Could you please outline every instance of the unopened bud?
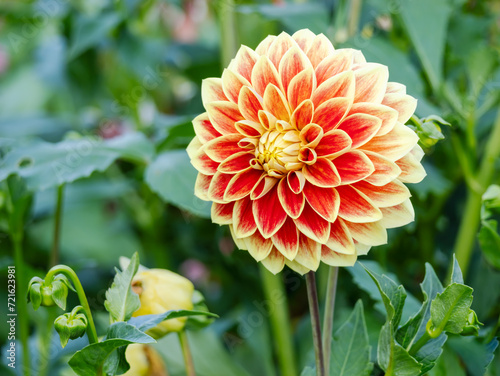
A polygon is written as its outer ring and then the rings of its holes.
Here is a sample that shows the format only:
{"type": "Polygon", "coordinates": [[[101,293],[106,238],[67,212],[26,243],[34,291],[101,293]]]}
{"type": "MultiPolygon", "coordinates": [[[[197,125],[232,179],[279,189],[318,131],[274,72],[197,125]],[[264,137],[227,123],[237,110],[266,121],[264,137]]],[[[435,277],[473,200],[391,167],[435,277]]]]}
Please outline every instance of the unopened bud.
{"type": "Polygon", "coordinates": [[[66,313],[58,317],[54,322],[54,326],[60,337],[61,346],[64,348],[67,344],[70,339],[75,339],[81,337],[85,334],[87,328],[88,322],[86,315],[82,312],[83,308],[82,306],[76,306],[70,313],[66,313]]]}

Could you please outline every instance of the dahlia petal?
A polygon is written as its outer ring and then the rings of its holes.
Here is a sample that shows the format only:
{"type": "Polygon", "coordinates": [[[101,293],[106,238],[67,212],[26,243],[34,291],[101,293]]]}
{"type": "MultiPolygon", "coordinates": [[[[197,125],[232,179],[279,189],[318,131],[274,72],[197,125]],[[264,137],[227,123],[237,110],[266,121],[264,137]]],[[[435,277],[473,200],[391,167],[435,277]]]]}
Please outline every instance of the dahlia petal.
{"type": "Polygon", "coordinates": [[[321,261],[328,265],[333,266],[339,266],[344,267],[353,266],[357,259],[357,254],[350,254],[338,253],[334,251],[325,245],[321,246],[321,261]]]}
{"type": "Polygon", "coordinates": [[[192,121],[194,128],[195,132],[201,143],[206,143],[213,139],[221,136],[221,134],[215,129],[210,121],[208,114],[206,112],[199,115],[192,121]]]}
{"type": "Polygon", "coordinates": [[[313,165],[316,163],[317,159],[317,155],[314,149],[309,147],[304,147],[299,150],[298,159],[299,161],[304,163],[308,165],[313,165]]]}
{"type": "Polygon", "coordinates": [[[313,104],[311,100],[308,99],[299,104],[294,111],[291,118],[291,124],[299,130],[303,129],[304,127],[312,121],[313,115],[313,104]]]}
{"type": "Polygon", "coordinates": [[[319,187],[336,187],[341,183],[341,179],[337,170],[334,164],[329,160],[325,158],[318,158],[313,165],[308,165],[304,166],[302,171],[306,180],[315,185],[319,187]]]}
{"type": "Polygon", "coordinates": [[[349,115],[358,113],[362,113],[374,116],[378,118],[382,121],[381,127],[377,133],[378,136],[386,134],[396,125],[398,117],[398,112],[390,107],[384,105],[373,103],[354,103],[349,111],[349,115]]]}
{"type": "Polygon", "coordinates": [[[262,98],[251,88],[246,86],[241,89],[239,95],[238,102],[238,106],[243,117],[250,121],[259,122],[259,111],[262,110],[262,98]]]}
{"type": "Polygon", "coordinates": [[[293,34],[292,37],[304,52],[308,51],[314,40],[316,36],[315,34],[308,29],[301,29],[293,34]]]}
{"type": "Polygon", "coordinates": [[[333,160],[335,166],[341,179],[341,183],[344,185],[360,181],[371,175],[376,170],[370,159],[362,151],[356,150],[351,150],[343,154],[333,160]]]}
{"type": "Polygon", "coordinates": [[[267,55],[276,68],[278,69],[281,61],[286,52],[293,47],[296,43],[286,32],[282,32],[273,42],[270,46],[267,55]]]}
{"type": "Polygon", "coordinates": [[[383,104],[394,109],[399,112],[398,121],[404,124],[408,121],[415,111],[417,104],[417,100],[411,96],[405,94],[393,93],[388,93],[383,97],[382,104],[383,104]]]}
{"type": "Polygon", "coordinates": [[[302,71],[295,76],[289,83],[287,91],[288,101],[292,110],[292,111],[296,109],[298,105],[302,103],[303,101],[311,98],[311,95],[316,85],[314,73],[313,68],[309,68],[302,71]]]}
{"type": "Polygon", "coordinates": [[[244,240],[237,237],[236,236],[234,232],[233,225],[230,224],[229,227],[232,238],[237,248],[243,250],[248,250],[244,240]]]}
{"type": "Polygon", "coordinates": [[[349,232],[356,241],[367,245],[374,246],[382,245],[387,243],[387,232],[385,228],[378,222],[364,223],[354,223],[346,221],[344,222],[349,230],[349,232]]]}
{"type": "Polygon", "coordinates": [[[426,176],[426,172],[424,168],[417,158],[411,153],[409,153],[406,155],[397,161],[396,160],[396,165],[401,169],[401,173],[398,177],[399,180],[406,183],[417,183],[421,181],[426,176]]]}
{"type": "Polygon", "coordinates": [[[191,159],[200,152],[203,147],[203,145],[197,136],[195,136],[190,142],[186,149],[186,151],[188,155],[191,159]]]}
{"type": "Polygon", "coordinates": [[[217,171],[211,180],[209,188],[207,194],[209,199],[217,203],[227,203],[228,201],[224,199],[224,194],[226,190],[229,183],[234,176],[235,175],[225,174],[217,171]]]}
{"type": "Polygon", "coordinates": [[[314,39],[310,47],[307,52],[307,55],[313,66],[315,68],[320,64],[322,60],[334,52],[335,49],[329,39],[323,34],[318,34],[314,39]]]}
{"type": "Polygon", "coordinates": [[[358,65],[367,63],[366,62],[366,60],[363,54],[360,50],[354,50],[353,55],[353,64],[358,64],[358,65]]]}
{"type": "Polygon", "coordinates": [[[259,182],[254,188],[251,193],[250,197],[252,200],[256,200],[268,193],[274,186],[278,181],[277,179],[269,176],[263,176],[259,182]]]}
{"type": "Polygon", "coordinates": [[[210,120],[214,128],[220,133],[224,135],[228,134],[237,133],[235,126],[235,122],[239,121],[244,119],[239,110],[237,104],[227,101],[222,102],[213,102],[205,104],[206,109],[210,120]]]}
{"type": "Polygon", "coordinates": [[[298,171],[291,171],[287,176],[287,181],[288,185],[292,192],[296,193],[294,194],[299,194],[303,190],[305,183],[306,180],[302,172],[298,171]]]}
{"type": "Polygon", "coordinates": [[[204,150],[200,150],[195,154],[190,157],[190,161],[193,166],[200,172],[206,175],[212,175],[216,174],[219,163],[213,160],[206,154],[204,150]]]}
{"type": "Polygon", "coordinates": [[[232,71],[239,74],[249,81],[251,80],[252,70],[259,56],[255,51],[246,46],[242,45],[238,51],[235,57],[231,62],[228,67],[232,71]]]}
{"type": "Polygon", "coordinates": [[[302,192],[295,194],[290,188],[288,184],[286,179],[281,179],[278,186],[278,197],[283,208],[288,216],[295,219],[299,217],[304,207],[305,201],[304,196],[302,192]]]}
{"type": "Polygon", "coordinates": [[[306,203],[302,212],[300,216],[296,219],[294,219],[294,223],[295,223],[300,232],[311,239],[323,244],[328,240],[330,232],[330,223],[326,220],[321,217],[310,205],[306,203]]]}
{"type": "Polygon", "coordinates": [[[235,127],[238,131],[241,134],[247,137],[260,137],[265,131],[265,129],[260,122],[256,122],[248,120],[243,120],[235,123],[235,127]]]}
{"type": "Polygon", "coordinates": [[[337,190],[340,195],[341,201],[339,209],[339,216],[343,219],[356,223],[373,222],[380,220],[382,217],[382,211],[374,205],[368,197],[349,185],[337,187],[337,190]]]}
{"type": "Polygon", "coordinates": [[[311,64],[307,57],[304,53],[299,46],[295,45],[286,52],[283,56],[280,62],[278,71],[280,75],[281,80],[285,93],[287,92],[289,84],[295,76],[296,76],[305,69],[311,68],[311,77],[313,72],[311,64]]]}
{"type": "Polygon", "coordinates": [[[327,80],[332,77],[338,74],[346,71],[351,69],[353,62],[353,49],[340,49],[335,51],[323,60],[321,62],[317,67],[315,71],[316,76],[317,80],[317,84],[320,85],[327,80]]]}
{"type": "Polygon", "coordinates": [[[310,183],[306,183],[303,191],[306,199],[309,204],[321,217],[330,222],[334,222],[336,219],[338,214],[340,203],[340,197],[337,191],[333,188],[322,188],[314,186],[310,183]]]}
{"type": "Polygon", "coordinates": [[[222,76],[222,83],[225,96],[232,102],[238,104],[238,100],[240,91],[242,87],[251,85],[248,80],[239,74],[232,71],[228,69],[224,69],[222,76]]]}
{"type": "Polygon", "coordinates": [[[224,194],[224,200],[229,201],[238,200],[248,195],[254,188],[262,175],[262,170],[258,170],[250,167],[246,170],[239,172],[235,175],[231,175],[232,177],[231,181],[228,184],[226,190],[224,194]]]}
{"type": "Polygon", "coordinates": [[[358,242],[355,240],[354,240],[356,252],[357,255],[367,255],[369,251],[371,248],[371,246],[358,242]]]}
{"type": "Polygon", "coordinates": [[[203,173],[198,173],[196,181],[194,190],[195,196],[203,200],[208,201],[209,201],[208,195],[208,191],[212,177],[213,176],[202,174],[203,173]]]}
{"type": "Polygon", "coordinates": [[[363,149],[377,153],[390,160],[395,161],[400,159],[413,149],[412,148],[417,144],[419,139],[415,132],[406,126],[398,123],[389,133],[383,136],[379,136],[375,137],[365,144],[363,145],[363,149]]]}
{"type": "Polygon", "coordinates": [[[286,213],[280,203],[277,192],[277,188],[275,185],[267,194],[257,200],[254,201],[253,210],[256,223],[259,230],[265,238],[268,238],[275,234],[281,227],[284,223],[287,217],[286,213]]]}
{"type": "Polygon", "coordinates": [[[379,154],[369,151],[363,150],[364,154],[369,158],[375,167],[375,171],[369,176],[365,180],[370,183],[377,186],[382,186],[392,181],[397,178],[401,174],[401,170],[399,166],[395,163],[379,154]]]}
{"type": "Polygon", "coordinates": [[[278,71],[276,68],[267,56],[261,56],[257,62],[252,72],[252,83],[253,87],[257,93],[262,97],[268,85],[274,85],[281,89],[282,87],[281,82],[278,71]]]}
{"type": "Polygon", "coordinates": [[[255,51],[258,55],[266,55],[271,45],[277,37],[273,35],[269,35],[262,41],[259,44],[256,48],[255,51]]]}
{"type": "Polygon", "coordinates": [[[303,275],[311,271],[310,269],[301,264],[294,260],[293,261],[285,259],[285,264],[292,270],[298,274],[303,275]]]}
{"type": "Polygon", "coordinates": [[[230,134],[228,135],[222,136],[212,140],[205,144],[204,150],[208,156],[212,159],[217,162],[222,162],[233,154],[245,151],[237,145],[239,141],[245,137],[239,134],[230,134]]]}
{"type": "Polygon", "coordinates": [[[412,196],[407,187],[398,180],[395,180],[383,186],[375,186],[365,181],[361,181],[353,185],[357,189],[368,197],[376,205],[380,208],[385,207],[393,206],[401,203],[412,196]]]}
{"type": "Polygon", "coordinates": [[[414,147],[410,152],[416,159],[419,163],[420,162],[425,154],[425,153],[421,146],[417,144],[414,147]]]}
{"type": "Polygon", "coordinates": [[[414,220],[414,210],[412,205],[409,199],[398,205],[392,207],[384,208],[380,208],[383,214],[383,218],[381,219],[380,224],[386,228],[391,228],[400,227],[406,225],[414,220]]]}
{"type": "Polygon", "coordinates": [[[265,111],[269,112],[273,115],[279,120],[289,121],[290,117],[290,110],[286,99],[281,91],[275,85],[269,84],[264,92],[263,101],[263,106],[265,111]]]}
{"type": "Polygon", "coordinates": [[[234,203],[220,204],[222,203],[213,203],[211,209],[211,214],[212,222],[221,225],[228,224],[232,224],[233,220],[233,211],[234,203]]]}
{"type": "Polygon", "coordinates": [[[338,129],[345,131],[349,135],[352,140],[352,148],[357,148],[367,142],[374,137],[380,128],[382,123],[381,119],[371,115],[359,113],[360,114],[354,114],[347,117],[339,124],[338,129]]]}
{"type": "Polygon", "coordinates": [[[234,174],[244,170],[250,167],[250,161],[255,158],[254,154],[251,152],[240,152],[230,156],[225,160],[218,166],[218,171],[229,174],[234,174]]]}
{"type": "Polygon", "coordinates": [[[355,254],[355,249],[353,240],[351,235],[345,223],[342,219],[338,218],[335,222],[331,223],[330,235],[325,245],[332,250],[338,253],[347,254],[355,254]]]}
{"type": "Polygon", "coordinates": [[[285,264],[285,259],[283,255],[274,247],[273,247],[271,251],[267,257],[261,261],[262,265],[272,273],[275,274],[279,273],[283,268],[285,264]]]}
{"type": "Polygon", "coordinates": [[[391,93],[406,94],[406,86],[402,84],[395,82],[388,82],[386,90],[386,93],[391,93]]]}
{"type": "Polygon", "coordinates": [[[203,104],[204,104],[216,101],[226,101],[228,100],[223,90],[222,83],[222,78],[207,78],[202,80],[201,93],[203,104]]]}
{"type": "Polygon", "coordinates": [[[346,132],[338,129],[335,129],[325,134],[318,145],[315,149],[318,157],[332,157],[338,155],[351,147],[352,143],[351,139],[346,132]]]}
{"type": "Polygon", "coordinates": [[[355,78],[356,82],[354,100],[356,102],[364,102],[381,103],[384,97],[389,75],[387,66],[374,63],[368,63],[363,65],[360,69],[355,70],[355,78]]]}
{"type": "Polygon", "coordinates": [[[321,244],[315,241],[300,233],[299,238],[299,251],[293,261],[301,265],[310,270],[315,271],[319,266],[321,259],[321,244]]]}
{"type": "Polygon", "coordinates": [[[313,122],[320,125],[323,129],[325,133],[330,131],[336,128],[339,123],[343,120],[350,108],[352,104],[352,99],[348,98],[338,97],[340,98],[333,98],[326,101],[316,108],[314,112],[313,122]]]}
{"type": "Polygon", "coordinates": [[[235,202],[233,210],[231,213],[233,222],[233,228],[235,235],[239,238],[245,238],[254,234],[257,228],[252,209],[253,205],[253,202],[248,196],[244,198],[235,202]]]}
{"type": "Polygon", "coordinates": [[[261,261],[268,257],[273,247],[273,243],[270,239],[266,239],[257,231],[252,235],[243,239],[245,243],[249,253],[257,261],[261,261]]]}
{"type": "Polygon", "coordinates": [[[327,80],[317,87],[312,96],[312,100],[315,108],[319,107],[320,105],[330,99],[337,97],[353,97],[355,90],[355,82],[354,73],[351,71],[345,71],[347,72],[340,73],[334,76],[327,80]]]}
{"type": "Polygon", "coordinates": [[[275,127],[277,122],[277,120],[275,116],[267,111],[261,110],[263,111],[259,111],[259,118],[260,122],[265,129],[269,130],[275,127]]]}
{"type": "Polygon", "coordinates": [[[299,232],[292,219],[288,217],[283,225],[271,238],[272,242],[278,251],[289,260],[293,260],[296,256],[299,249],[299,232]]]}
{"type": "Polygon", "coordinates": [[[324,133],[322,128],[317,124],[311,123],[302,129],[299,135],[299,137],[305,147],[309,147],[313,148],[318,145],[322,138],[324,133]]]}

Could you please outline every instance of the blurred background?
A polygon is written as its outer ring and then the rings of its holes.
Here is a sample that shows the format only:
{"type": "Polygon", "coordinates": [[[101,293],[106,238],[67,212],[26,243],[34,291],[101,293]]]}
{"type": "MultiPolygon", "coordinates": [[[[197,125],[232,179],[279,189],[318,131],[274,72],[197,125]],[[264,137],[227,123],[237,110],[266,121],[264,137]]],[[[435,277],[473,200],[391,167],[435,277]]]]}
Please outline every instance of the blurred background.
{"type": "MultiPolygon", "coordinates": [[[[222,317],[210,327],[193,335],[192,341],[204,375],[275,375],[266,314],[252,319],[263,299],[258,266],[246,252],[235,249],[228,229],[210,223],[210,205],[193,197],[195,172],[183,150],[194,135],[190,121],[203,110],[200,94],[201,79],[220,76],[223,68],[221,42],[254,48],[266,35],[305,28],[327,35],[337,48],[350,47],[362,50],[367,60],[389,65],[390,80],[401,82],[419,102],[417,113],[427,178],[411,188],[417,221],[389,232],[389,245],[375,247],[365,259],[377,261],[381,268],[394,274],[417,299],[423,299],[419,286],[428,261],[444,280],[453,252],[460,252],[467,282],[475,289],[473,306],[482,322],[493,328],[500,314],[500,248],[495,219],[500,201],[495,192],[486,199],[482,195],[490,185],[500,183],[498,158],[489,159],[500,145],[487,145],[497,121],[500,94],[500,1],[472,0],[331,0],[287,1],[217,0],[0,0],[0,209],[0,276],[5,287],[6,267],[14,263],[6,199],[7,176],[20,176],[33,198],[23,219],[23,253],[30,269],[26,277],[43,276],[50,265],[57,197],[62,198],[62,220],[59,261],[76,269],[96,311],[103,311],[104,291],[110,285],[119,257],[140,253],[141,263],[149,267],[166,268],[187,276],[206,297],[208,308],[222,317]],[[445,120],[428,119],[435,114],[445,120]]],[[[305,282],[290,271],[284,273],[301,368],[311,359],[305,282]]],[[[340,272],[337,322],[347,315],[360,296],[366,302],[368,327],[378,328],[383,318],[349,269],[340,272]]],[[[433,375],[483,375],[477,360],[487,355],[479,344],[474,354],[451,342],[433,375]]],[[[30,311],[33,349],[54,348],[39,374],[54,375],[66,372],[64,357],[72,348],[59,352],[58,338],[43,343],[44,324],[30,311]]],[[[171,375],[182,375],[182,363],[175,343],[167,338],[160,351],[167,360],[171,375]]],[[[500,375],[499,360],[488,371],[490,375],[500,375]]],[[[0,344],[6,337],[6,326],[0,324],[0,344]]],[[[2,287],[0,301],[6,301],[6,291],[2,287]]],[[[319,271],[321,288],[326,273],[319,271]]]]}

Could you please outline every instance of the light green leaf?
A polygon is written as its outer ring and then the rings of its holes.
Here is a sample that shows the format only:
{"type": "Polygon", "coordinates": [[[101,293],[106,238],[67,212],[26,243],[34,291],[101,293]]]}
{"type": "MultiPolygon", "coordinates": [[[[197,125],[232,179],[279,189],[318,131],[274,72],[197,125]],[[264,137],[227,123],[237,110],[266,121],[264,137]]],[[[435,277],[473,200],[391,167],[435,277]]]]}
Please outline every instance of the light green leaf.
{"type": "Polygon", "coordinates": [[[218,318],[219,316],[213,313],[208,312],[204,311],[190,310],[171,310],[161,314],[157,314],[145,315],[131,318],[128,323],[136,327],[140,330],[144,332],[147,330],[156,326],[161,322],[165,320],[178,318],[183,317],[202,316],[214,318],[218,318]]]}
{"type": "Polygon", "coordinates": [[[358,300],[353,311],[347,321],[338,329],[333,338],[331,357],[330,376],[357,376],[370,375],[373,368],[373,364],[370,360],[370,348],[367,330],[365,321],[362,301],[358,300]]]}
{"type": "Polygon", "coordinates": [[[458,261],[456,258],[455,253],[453,256],[453,267],[451,279],[451,283],[464,284],[464,281],[462,272],[459,263],[458,265],[458,261]]]}
{"type": "Polygon", "coordinates": [[[140,300],[137,294],[132,291],[131,284],[133,278],[137,272],[139,264],[138,254],[136,252],[132,257],[128,266],[123,272],[115,268],[116,272],[112,286],[106,291],[106,300],[104,304],[107,311],[108,311],[113,322],[125,321],[131,318],[132,314],[140,307],[140,300]]]}
{"type": "Polygon", "coordinates": [[[189,158],[185,150],[171,150],[160,154],[155,161],[148,166],[145,173],[145,180],[152,190],[160,195],[165,201],[197,215],[208,218],[210,217],[210,210],[211,204],[201,200],[194,196],[194,187],[197,175],[197,172],[190,163],[189,158]]]}
{"type": "Polygon", "coordinates": [[[472,303],[472,288],[461,284],[453,283],[446,287],[446,289],[433,300],[430,308],[432,324],[431,331],[440,332],[444,331],[450,333],[459,334],[463,329],[467,322],[467,318],[469,314],[469,310],[472,303]]]}
{"type": "Polygon", "coordinates": [[[419,1],[408,1],[401,5],[400,9],[403,22],[409,36],[413,44],[428,77],[432,87],[436,90],[440,87],[442,80],[443,60],[443,56],[445,49],[446,33],[451,12],[451,8],[447,0],[436,1],[434,0],[421,0],[419,1]]]}
{"type": "Polygon", "coordinates": [[[497,229],[497,220],[482,220],[482,226],[478,235],[478,239],[485,258],[491,265],[500,270],[500,236],[497,229]]]}

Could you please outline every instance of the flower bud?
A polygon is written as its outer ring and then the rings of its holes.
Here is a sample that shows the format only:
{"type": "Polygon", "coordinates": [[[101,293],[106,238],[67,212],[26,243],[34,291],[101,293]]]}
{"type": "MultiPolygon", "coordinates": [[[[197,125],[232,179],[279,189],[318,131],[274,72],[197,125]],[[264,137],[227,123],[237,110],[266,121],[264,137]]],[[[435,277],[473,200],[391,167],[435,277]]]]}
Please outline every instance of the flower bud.
{"type": "MultiPolygon", "coordinates": [[[[161,269],[150,269],[139,273],[134,278],[132,282],[132,288],[140,297],[141,306],[133,315],[134,317],[151,314],[160,314],[170,310],[193,310],[192,298],[194,290],[193,284],[187,279],[177,274],[167,270],[161,269]]],[[[186,318],[178,318],[163,321],[157,326],[147,331],[148,334],[157,339],[160,338],[169,332],[177,332],[182,330],[185,326],[186,318]]]]}
{"type": "Polygon", "coordinates": [[[132,344],[127,347],[125,354],[126,359],[130,366],[130,369],[121,376],[149,376],[153,375],[158,376],[168,376],[166,368],[159,354],[150,346],[143,344],[132,344]]]}
{"type": "Polygon", "coordinates": [[[465,336],[478,336],[479,326],[483,324],[478,320],[477,315],[474,310],[469,310],[469,312],[466,325],[464,327],[460,335],[465,336]]]}
{"type": "Polygon", "coordinates": [[[82,306],[76,306],[70,313],[66,313],[58,317],[54,322],[54,326],[60,337],[61,345],[64,349],[70,339],[75,339],[81,337],[85,334],[87,328],[88,322],[86,315],[82,312],[83,308],[82,306]]]}
{"type": "Polygon", "coordinates": [[[29,283],[28,292],[28,301],[31,301],[34,309],[37,310],[41,306],[50,307],[56,305],[65,311],[66,307],[66,301],[68,293],[68,288],[73,289],[66,276],[59,274],[53,278],[51,282],[47,282],[38,277],[33,277],[29,283]]]}

